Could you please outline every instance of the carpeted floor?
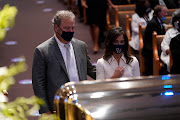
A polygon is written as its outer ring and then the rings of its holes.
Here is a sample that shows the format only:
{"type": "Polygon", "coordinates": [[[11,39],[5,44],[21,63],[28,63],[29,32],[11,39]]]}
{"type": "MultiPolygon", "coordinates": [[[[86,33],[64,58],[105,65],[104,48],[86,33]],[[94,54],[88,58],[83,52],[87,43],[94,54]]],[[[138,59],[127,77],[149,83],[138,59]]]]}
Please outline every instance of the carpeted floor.
{"type": "MultiPolygon", "coordinates": [[[[57,10],[67,9],[67,6],[62,3],[62,1],[56,0],[0,0],[0,8],[2,9],[5,4],[9,4],[12,6],[16,6],[18,9],[18,14],[17,14],[14,28],[13,28],[8,31],[6,36],[4,40],[0,42],[0,67],[6,66],[8,67],[12,64],[17,62],[19,60],[23,60],[18,58],[23,55],[28,66],[28,68],[26,71],[15,76],[16,82],[10,89],[9,92],[9,101],[11,101],[18,97],[29,97],[33,96],[32,83],[31,85],[32,79],[32,72],[31,74],[32,68],[32,63],[33,55],[35,47],[52,36],[53,36],[53,28],[51,23],[51,19],[52,19],[57,10]]],[[[78,16],[76,13],[76,19],[75,38],[79,39],[86,42],[89,53],[92,63],[96,64],[97,59],[101,57],[103,53],[103,49],[99,50],[98,54],[93,54],[92,48],[93,44],[91,38],[89,30],[89,26],[83,23],[78,21],[78,16]]],[[[89,76],[88,79],[92,79],[89,76]]]]}

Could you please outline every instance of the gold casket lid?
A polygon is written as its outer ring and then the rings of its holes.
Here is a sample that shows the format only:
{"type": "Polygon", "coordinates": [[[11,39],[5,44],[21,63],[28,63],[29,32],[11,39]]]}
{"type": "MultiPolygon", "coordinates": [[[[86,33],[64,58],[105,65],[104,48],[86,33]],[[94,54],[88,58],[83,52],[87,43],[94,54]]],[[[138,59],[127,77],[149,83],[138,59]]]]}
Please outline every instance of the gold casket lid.
{"type": "Polygon", "coordinates": [[[180,75],[166,75],[162,76],[151,76],[147,77],[125,78],[114,79],[102,80],[75,82],[70,82],[62,86],[57,92],[55,96],[55,100],[54,101],[56,110],[59,117],[66,120],[127,120],[173,120],[180,119],[180,75]]]}

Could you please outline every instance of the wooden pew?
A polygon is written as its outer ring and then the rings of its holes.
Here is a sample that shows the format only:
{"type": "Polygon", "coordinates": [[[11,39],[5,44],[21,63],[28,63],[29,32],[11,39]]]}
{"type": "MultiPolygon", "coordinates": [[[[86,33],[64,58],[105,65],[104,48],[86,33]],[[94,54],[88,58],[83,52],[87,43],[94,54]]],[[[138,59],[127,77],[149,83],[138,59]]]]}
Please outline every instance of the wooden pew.
{"type": "Polygon", "coordinates": [[[161,46],[160,46],[162,41],[164,37],[164,35],[157,35],[157,33],[158,32],[154,31],[152,36],[153,38],[153,75],[160,75],[160,71],[162,67],[162,63],[160,61],[160,56],[159,58],[161,51],[161,46]]]}
{"type": "Polygon", "coordinates": [[[178,9],[167,9],[167,12],[168,16],[172,16],[172,13],[178,9]]]}
{"type": "Polygon", "coordinates": [[[166,24],[170,24],[172,19],[172,16],[166,16],[166,18],[164,22],[166,24]]]}
{"type": "Polygon", "coordinates": [[[119,11],[115,13],[115,23],[116,27],[122,27],[125,32],[126,30],[126,19],[125,19],[127,14],[128,16],[129,14],[129,18],[133,17],[131,16],[136,12],[134,11],[119,11]]]}
{"type": "Polygon", "coordinates": [[[131,26],[132,18],[129,18],[129,15],[126,15],[126,19],[125,17],[126,21],[126,32],[129,42],[131,39],[131,32],[132,34],[131,30],[131,26]]]}
{"type": "MultiPolygon", "coordinates": [[[[132,18],[129,18],[129,15],[126,15],[126,19],[125,17],[126,21],[126,33],[128,38],[128,42],[130,42],[131,38],[131,24],[132,18]]],[[[131,53],[131,46],[129,44],[128,47],[129,53],[131,53]]]]}
{"type": "Polygon", "coordinates": [[[165,27],[164,25],[165,31],[166,31],[174,26],[170,25],[166,25],[165,27]]]}
{"type": "Polygon", "coordinates": [[[78,8],[75,4],[75,0],[67,0],[67,8],[71,10],[72,12],[77,13],[78,9],[78,8]]]}
{"type": "Polygon", "coordinates": [[[113,7],[119,11],[135,11],[136,5],[134,4],[128,4],[126,5],[114,5],[113,7]]]}
{"type": "Polygon", "coordinates": [[[115,27],[115,15],[116,9],[110,6],[109,6],[106,13],[106,18],[107,28],[108,32],[111,28],[115,27]]]}
{"type": "Polygon", "coordinates": [[[173,64],[172,54],[170,50],[170,71],[171,73],[171,68],[173,64]]]}
{"type": "Polygon", "coordinates": [[[110,30],[111,28],[116,26],[115,23],[115,14],[119,11],[134,11],[135,9],[135,4],[129,4],[127,5],[113,5],[109,6],[106,14],[107,28],[107,30],[110,30]]]}
{"type": "Polygon", "coordinates": [[[140,23],[139,24],[139,58],[140,70],[141,77],[142,75],[143,77],[143,73],[145,72],[145,67],[144,58],[141,53],[142,53],[143,43],[143,36],[145,29],[146,28],[141,26],[143,25],[140,23]]]}

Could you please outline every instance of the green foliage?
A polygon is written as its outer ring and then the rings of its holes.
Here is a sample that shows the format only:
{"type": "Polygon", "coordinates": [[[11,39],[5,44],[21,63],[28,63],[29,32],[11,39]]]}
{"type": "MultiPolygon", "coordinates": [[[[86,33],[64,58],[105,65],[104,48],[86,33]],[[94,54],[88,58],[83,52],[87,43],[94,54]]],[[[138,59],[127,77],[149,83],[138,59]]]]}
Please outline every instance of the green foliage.
{"type": "Polygon", "coordinates": [[[28,120],[27,117],[28,116],[33,116],[31,115],[35,113],[33,112],[39,109],[39,104],[44,104],[44,101],[43,100],[33,96],[34,97],[29,98],[19,97],[15,100],[12,102],[8,102],[8,103],[4,105],[4,110],[3,108],[2,112],[4,115],[5,116],[13,120],[28,120]]]}
{"type": "Polygon", "coordinates": [[[46,114],[42,114],[39,118],[38,120],[58,120],[58,119],[57,115],[53,114],[48,115],[46,114]]]}
{"type": "MultiPolygon", "coordinates": [[[[45,102],[41,99],[34,96],[30,98],[19,97],[15,100],[14,101],[5,103],[6,102],[0,102],[0,119],[7,120],[28,120],[27,117],[27,116],[31,116],[33,115],[35,111],[39,110],[39,105],[43,105],[44,103],[45,102]]],[[[18,62],[20,63],[10,65],[10,67],[9,68],[5,67],[0,67],[0,101],[6,97],[2,94],[3,92],[3,90],[8,90],[10,86],[14,84],[15,82],[14,78],[12,77],[20,73],[25,71],[27,68],[27,66],[25,62],[18,62]]],[[[3,40],[6,35],[7,28],[11,28],[14,26],[15,22],[15,17],[18,11],[16,7],[14,6],[10,7],[9,4],[6,4],[2,10],[0,10],[0,41],[3,40]]],[[[45,114],[44,114],[40,116],[38,120],[57,120],[57,116],[54,114],[49,115],[45,114]]]]}
{"type": "MultiPolygon", "coordinates": [[[[5,102],[0,102],[0,119],[2,115],[10,120],[28,120],[27,118],[28,116],[32,116],[35,112],[35,111],[39,110],[40,106],[38,105],[43,105],[44,103],[45,102],[41,99],[34,96],[33,96],[30,98],[18,97],[17,99],[11,102],[3,103],[5,102]]],[[[15,82],[14,78],[12,77],[20,73],[25,71],[27,68],[27,66],[25,62],[18,62],[20,63],[10,65],[10,67],[9,68],[5,67],[1,67],[0,70],[0,92],[2,92],[4,90],[8,90],[10,86],[14,84],[15,82]]],[[[47,115],[48,114],[44,114],[40,116],[38,120],[57,120],[57,116],[55,114],[47,115]]]]}
{"type": "Polygon", "coordinates": [[[9,4],[6,4],[0,12],[0,41],[3,40],[6,35],[6,28],[12,28],[14,26],[15,22],[15,17],[18,11],[16,7],[14,6],[10,7],[9,4]]]}
{"type": "Polygon", "coordinates": [[[0,92],[2,92],[4,90],[8,90],[10,86],[14,84],[15,82],[14,78],[12,77],[18,74],[19,73],[24,72],[27,68],[27,64],[26,66],[25,62],[20,62],[16,65],[12,64],[13,65],[10,65],[9,69],[6,67],[4,67],[0,68],[0,92]]]}

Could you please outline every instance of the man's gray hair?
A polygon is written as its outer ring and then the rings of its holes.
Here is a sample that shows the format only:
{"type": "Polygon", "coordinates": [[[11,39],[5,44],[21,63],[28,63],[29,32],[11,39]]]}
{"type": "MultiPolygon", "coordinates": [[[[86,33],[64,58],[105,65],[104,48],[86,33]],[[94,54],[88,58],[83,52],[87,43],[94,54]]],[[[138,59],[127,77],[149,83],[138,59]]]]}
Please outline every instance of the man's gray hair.
{"type": "Polygon", "coordinates": [[[59,27],[61,23],[61,19],[64,18],[73,18],[75,22],[75,16],[73,12],[66,10],[59,10],[61,11],[57,11],[57,12],[53,18],[52,23],[53,23],[53,27],[56,23],[59,27]]]}

